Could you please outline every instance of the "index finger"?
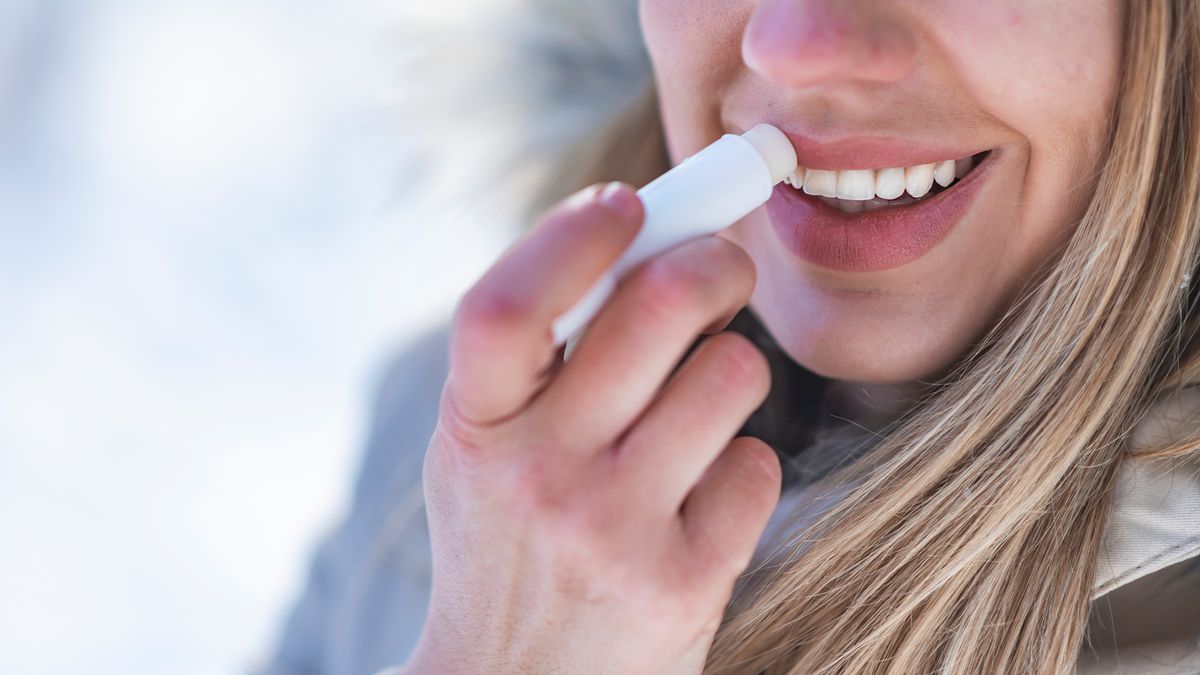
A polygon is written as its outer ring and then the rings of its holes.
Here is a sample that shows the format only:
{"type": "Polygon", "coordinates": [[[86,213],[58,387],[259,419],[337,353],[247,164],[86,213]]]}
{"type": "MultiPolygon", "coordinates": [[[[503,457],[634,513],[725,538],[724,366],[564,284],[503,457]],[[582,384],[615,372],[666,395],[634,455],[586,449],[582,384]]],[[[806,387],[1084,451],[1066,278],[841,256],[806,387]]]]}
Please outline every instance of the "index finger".
{"type": "Polygon", "coordinates": [[[563,354],[554,345],[551,322],[574,304],[621,254],[636,236],[644,216],[641,202],[632,188],[617,182],[585,189],[555,206],[534,230],[508,249],[460,300],[453,322],[447,390],[463,420],[479,427],[497,424],[520,412],[542,385],[543,376],[563,354]]]}

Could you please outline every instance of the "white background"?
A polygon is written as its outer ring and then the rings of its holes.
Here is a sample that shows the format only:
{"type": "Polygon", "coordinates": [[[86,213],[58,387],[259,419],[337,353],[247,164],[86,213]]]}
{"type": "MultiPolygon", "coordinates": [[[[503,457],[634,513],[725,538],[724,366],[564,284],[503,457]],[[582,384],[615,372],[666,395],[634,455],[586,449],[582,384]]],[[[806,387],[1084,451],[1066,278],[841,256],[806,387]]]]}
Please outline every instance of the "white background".
{"type": "MultiPolygon", "coordinates": [[[[334,520],[345,500],[365,431],[372,384],[388,358],[420,329],[448,317],[454,299],[506,241],[506,231],[441,225],[405,215],[406,133],[392,111],[397,102],[417,94],[395,79],[404,48],[396,43],[397,10],[381,0],[314,3],[261,0],[0,0],[0,673],[189,674],[243,672],[275,639],[283,613],[299,587],[315,537],[334,520]]],[[[426,11],[453,15],[462,3],[439,1],[426,11]]]]}

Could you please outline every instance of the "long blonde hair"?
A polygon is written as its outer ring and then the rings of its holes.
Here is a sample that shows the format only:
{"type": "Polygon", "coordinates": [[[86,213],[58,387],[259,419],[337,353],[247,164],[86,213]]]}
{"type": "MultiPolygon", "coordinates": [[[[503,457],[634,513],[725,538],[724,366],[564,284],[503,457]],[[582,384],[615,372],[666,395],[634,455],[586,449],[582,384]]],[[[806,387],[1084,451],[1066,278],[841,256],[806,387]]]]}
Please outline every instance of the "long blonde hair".
{"type": "MultiPolygon", "coordinates": [[[[1198,281],[1180,287],[1200,257],[1197,212],[1200,195],[1200,16],[1191,0],[1139,0],[1128,3],[1124,64],[1109,131],[1109,148],[1091,203],[1062,252],[947,374],[891,426],[870,451],[827,477],[822,484],[850,487],[817,522],[786,543],[790,551],[781,564],[746,572],[756,583],[741,585],[711,646],[705,674],[743,673],[928,672],[978,673],[1072,671],[1085,634],[1095,571],[1115,476],[1122,463],[1131,459],[1130,433],[1156,399],[1200,380],[1198,281]]],[[[581,153],[577,145],[557,164],[573,172],[549,171],[528,205],[533,212],[582,184],[615,178],[641,184],[665,168],[666,156],[652,88],[644,81],[644,95],[631,98],[581,153]]],[[[1183,456],[1200,447],[1200,437],[1137,449],[1147,462],[1183,456]]]]}
{"type": "MultiPolygon", "coordinates": [[[[1084,636],[1095,570],[1115,476],[1129,450],[1129,434],[1156,397],[1195,381],[1200,363],[1194,293],[1182,291],[1181,278],[1193,272],[1200,250],[1197,224],[1200,178],[1200,17],[1192,1],[1141,0],[1128,4],[1125,66],[1110,128],[1110,147],[1092,202],[1062,254],[938,385],[896,424],[870,454],[827,479],[855,487],[794,543],[796,553],[772,571],[751,596],[735,599],[713,643],[704,673],[952,672],[976,673],[1072,671],[1084,636]]],[[[1168,457],[1196,451],[1199,438],[1177,438],[1164,447],[1142,449],[1147,456],[1168,457]]]]}

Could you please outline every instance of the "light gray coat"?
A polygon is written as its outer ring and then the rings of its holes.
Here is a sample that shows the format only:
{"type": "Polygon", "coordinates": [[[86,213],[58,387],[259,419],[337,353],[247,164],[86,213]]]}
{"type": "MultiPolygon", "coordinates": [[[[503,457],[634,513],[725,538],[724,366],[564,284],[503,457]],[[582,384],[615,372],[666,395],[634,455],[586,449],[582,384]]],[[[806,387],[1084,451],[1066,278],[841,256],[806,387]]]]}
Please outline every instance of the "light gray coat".
{"type": "MultiPolygon", "coordinates": [[[[438,396],[447,371],[447,327],[442,327],[417,340],[395,363],[378,392],[371,431],[348,512],[340,524],[322,540],[313,560],[306,587],[293,607],[277,647],[260,675],[365,675],[406,661],[421,631],[428,602],[431,567],[428,534],[420,488],[424,452],[436,422],[438,396]]],[[[1200,673],[1200,506],[1200,462],[1164,465],[1130,462],[1121,473],[1095,585],[1093,645],[1079,654],[1080,673],[1200,673]]],[[[1136,430],[1135,443],[1196,429],[1199,422],[1187,418],[1188,412],[1200,410],[1200,393],[1157,407],[1136,430]]],[[[760,555],[787,530],[788,523],[777,517],[805,495],[801,490],[785,493],[759,545],[760,555]]]]}

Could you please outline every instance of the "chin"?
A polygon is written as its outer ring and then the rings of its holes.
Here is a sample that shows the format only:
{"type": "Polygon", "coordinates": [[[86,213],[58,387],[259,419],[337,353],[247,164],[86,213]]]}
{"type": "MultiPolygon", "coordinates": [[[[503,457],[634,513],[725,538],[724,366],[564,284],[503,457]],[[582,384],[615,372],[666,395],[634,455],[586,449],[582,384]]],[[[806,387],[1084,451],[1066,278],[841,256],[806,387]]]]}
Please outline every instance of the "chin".
{"type": "Polygon", "coordinates": [[[907,336],[901,327],[889,331],[889,325],[875,322],[860,327],[849,321],[823,319],[801,316],[769,307],[752,307],[781,349],[797,363],[818,375],[830,379],[873,384],[897,384],[937,378],[948,366],[942,354],[927,351],[930,341],[928,335],[907,336]]]}

